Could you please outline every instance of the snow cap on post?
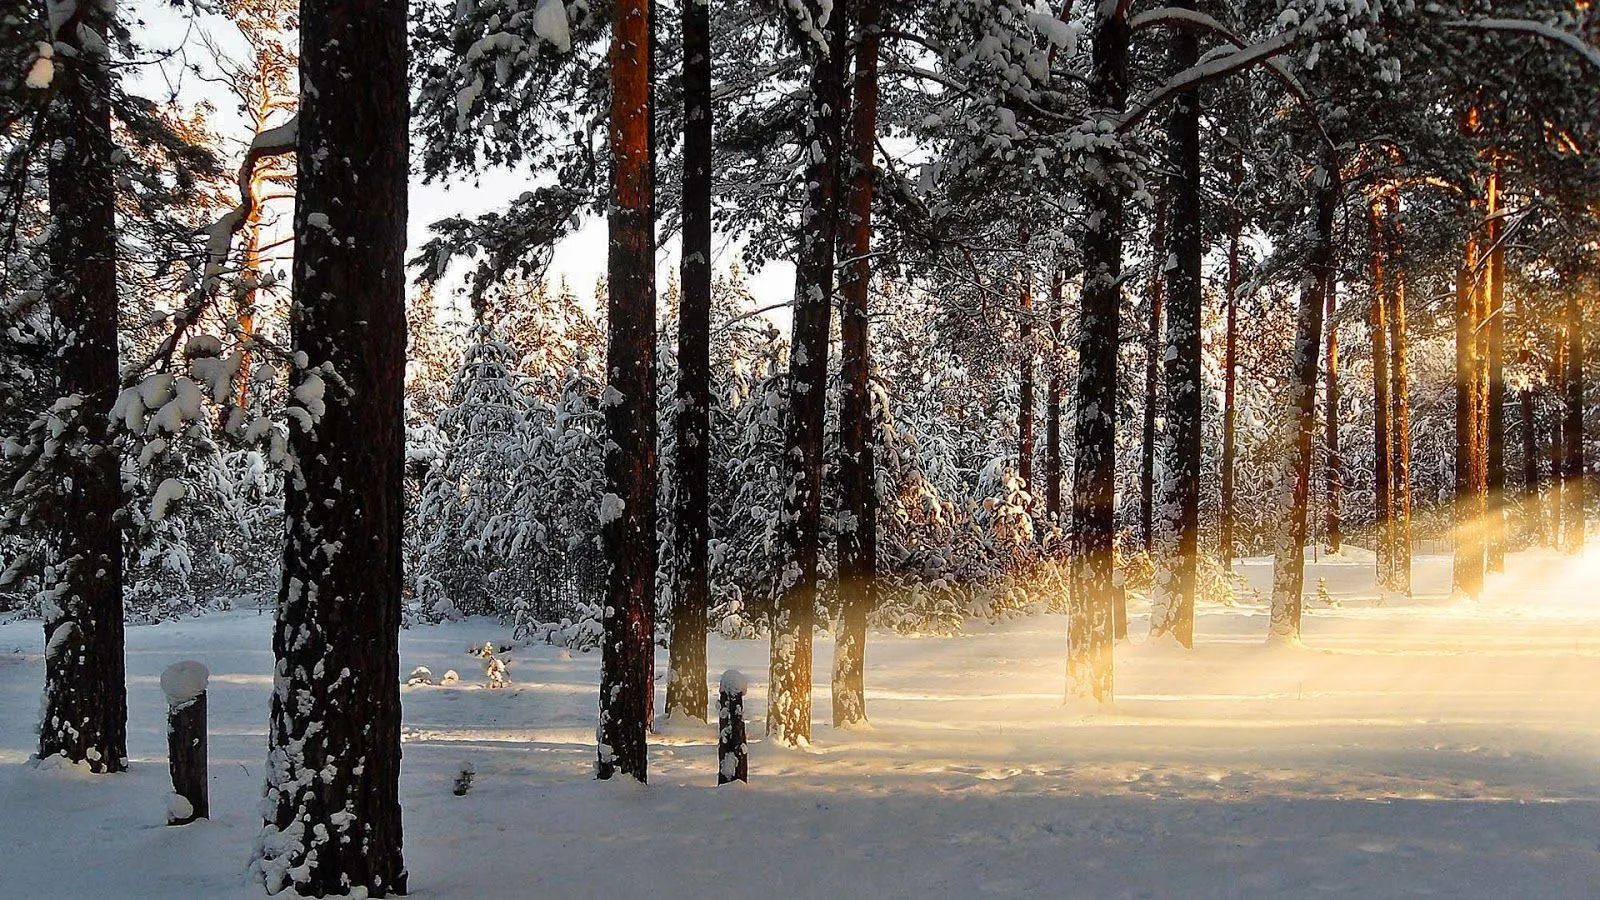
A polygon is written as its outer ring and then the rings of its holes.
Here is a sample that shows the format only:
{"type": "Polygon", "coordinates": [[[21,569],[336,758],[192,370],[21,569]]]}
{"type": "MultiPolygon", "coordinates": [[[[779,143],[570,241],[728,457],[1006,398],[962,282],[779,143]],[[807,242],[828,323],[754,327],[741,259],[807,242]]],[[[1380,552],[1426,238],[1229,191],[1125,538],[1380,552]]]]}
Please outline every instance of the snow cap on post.
{"type": "Polygon", "coordinates": [[[160,682],[170,707],[175,709],[193,701],[206,691],[210,672],[205,665],[197,661],[188,660],[173,664],[163,671],[160,682]]]}
{"type": "Polygon", "coordinates": [[[720,679],[720,688],[723,692],[742,695],[748,690],[748,679],[743,673],[736,669],[730,668],[723,672],[720,679]]]}

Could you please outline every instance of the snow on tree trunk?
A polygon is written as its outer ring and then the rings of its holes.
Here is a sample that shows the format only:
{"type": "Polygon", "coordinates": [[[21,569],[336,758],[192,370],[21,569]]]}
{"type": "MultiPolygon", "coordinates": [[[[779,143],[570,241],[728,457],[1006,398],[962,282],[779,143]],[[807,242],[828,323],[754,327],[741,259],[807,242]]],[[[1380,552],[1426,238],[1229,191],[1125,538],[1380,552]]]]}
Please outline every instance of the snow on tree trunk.
{"type": "Polygon", "coordinates": [[[655,265],[651,74],[653,39],[650,0],[624,0],[615,7],[610,63],[612,85],[610,135],[613,158],[609,225],[607,386],[602,396],[608,440],[605,453],[606,490],[600,508],[602,543],[609,567],[604,611],[596,775],[605,780],[620,772],[646,782],[648,762],[647,734],[652,707],[656,544],[655,265]]]}
{"type": "Polygon", "coordinates": [[[1388,197],[1388,246],[1391,259],[1391,272],[1387,321],[1392,362],[1390,366],[1390,437],[1393,447],[1391,476],[1394,486],[1391,501],[1394,513],[1392,587],[1408,597],[1411,593],[1412,542],[1411,431],[1409,372],[1409,337],[1407,332],[1406,291],[1407,274],[1403,224],[1401,220],[1398,196],[1388,197]]]}
{"type": "Polygon", "coordinates": [[[676,565],[671,612],[670,660],[666,692],[666,713],[706,721],[709,698],[707,692],[706,632],[710,595],[708,568],[711,375],[710,342],[712,293],[712,72],[709,4],[690,1],[682,5],[683,79],[685,113],[682,218],[681,298],[679,311],[677,412],[675,417],[674,554],[676,565]]]}
{"type": "Polygon", "coordinates": [[[811,62],[811,99],[806,119],[804,145],[810,148],[805,167],[806,197],[801,217],[794,301],[789,380],[790,413],[786,428],[787,491],[781,521],[782,575],[771,630],[768,733],[779,742],[795,746],[810,742],[812,646],[821,519],[821,497],[829,325],[832,303],[836,237],[839,220],[839,175],[848,10],[843,2],[806,7],[814,22],[826,28],[823,47],[813,38],[804,43],[811,62]]]}
{"type": "Polygon", "coordinates": [[[57,30],[57,43],[72,50],[59,54],[45,126],[49,148],[47,177],[52,228],[47,247],[50,275],[46,296],[60,346],[56,385],[59,397],[51,414],[64,438],[51,459],[54,494],[42,512],[48,538],[41,602],[46,646],[44,693],[38,743],[40,759],[58,755],[100,774],[125,770],[127,709],[123,640],[123,545],[117,513],[121,504],[120,453],[110,445],[107,415],[119,393],[116,196],[110,104],[112,78],[102,41],[110,26],[106,5],[85,4],[72,8],[57,30]]]}
{"type": "MultiPolygon", "coordinates": [[[[1112,702],[1114,622],[1119,588],[1115,575],[1115,448],[1124,202],[1115,149],[1103,148],[1094,151],[1097,164],[1086,176],[1083,186],[1088,227],[1082,244],[1085,270],[1081,305],[1078,389],[1076,398],[1073,521],[1074,552],[1068,631],[1067,699],[1112,702]]],[[[1104,2],[1097,7],[1092,39],[1092,65],[1088,94],[1089,104],[1102,114],[1119,115],[1127,101],[1129,32],[1123,10],[1104,2]]]]}
{"type": "MultiPolygon", "coordinates": [[[[1167,121],[1170,173],[1167,184],[1170,261],[1165,273],[1167,318],[1165,364],[1168,420],[1162,503],[1159,512],[1161,537],[1151,627],[1152,636],[1173,636],[1182,647],[1193,648],[1199,520],[1200,473],[1202,460],[1202,266],[1204,251],[1200,143],[1200,96],[1197,88],[1176,96],[1167,121]]],[[[1171,35],[1170,73],[1181,73],[1199,61],[1198,39],[1193,29],[1176,28],[1171,35]]],[[[1193,0],[1179,0],[1177,8],[1194,9],[1193,0]]]]}
{"type": "Polygon", "coordinates": [[[840,627],[836,641],[832,683],[832,717],[835,728],[865,722],[864,659],[868,617],[876,602],[877,536],[877,509],[869,379],[871,362],[869,296],[874,160],[878,107],[878,64],[881,30],[881,0],[862,0],[858,8],[850,149],[853,156],[849,179],[847,232],[842,244],[847,254],[840,291],[842,394],[840,404],[840,478],[849,526],[843,530],[839,543],[840,627]]]}
{"type": "Polygon", "coordinates": [[[1169,199],[1164,189],[1157,200],[1156,218],[1152,230],[1152,268],[1148,285],[1149,309],[1145,346],[1144,400],[1141,438],[1139,523],[1141,546],[1147,552],[1154,552],[1156,535],[1156,504],[1157,426],[1160,408],[1160,380],[1163,351],[1164,276],[1168,260],[1166,246],[1167,220],[1169,199]]]}
{"type": "Polygon", "coordinates": [[[276,666],[271,706],[263,831],[252,870],[271,893],[290,887],[304,895],[360,893],[376,897],[406,893],[399,797],[400,717],[398,642],[403,587],[402,556],[404,424],[403,395],[406,360],[405,249],[409,181],[406,4],[383,0],[302,0],[300,21],[302,90],[298,130],[292,339],[295,351],[315,369],[296,368],[290,408],[301,412],[288,442],[296,470],[287,485],[284,568],[273,640],[276,666]],[[328,383],[326,399],[306,385],[328,383]]]}
{"type": "Polygon", "coordinates": [[[1019,380],[1018,459],[1017,474],[1029,494],[1037,493],[1033,478],[1033,458],[1035,454],[1035,370],[1032,274],[1025,266],[1020,273],[1019,347],[1021,354],[1019,380]]]}
{"type": "Polygon", "coordinates": [[[1311,246],[1302,283],[1288,390],[1284,461],[1276,489],[1284,509],[1274,551],[1274,569],[1269,630],[1270,640],[1298,642],[1301,634],[1302,597],[1304,582],[1304,550],[1307,538],[1309,496],[1316,420],[1316,392],[1326,293],[1331,287],[1334,262],[1334,226],[1340,191],[1338,164],[1331,151],[1325,151],[1323,160],[1311,176],[1314,193],[1314,220],[1311,246]]]}

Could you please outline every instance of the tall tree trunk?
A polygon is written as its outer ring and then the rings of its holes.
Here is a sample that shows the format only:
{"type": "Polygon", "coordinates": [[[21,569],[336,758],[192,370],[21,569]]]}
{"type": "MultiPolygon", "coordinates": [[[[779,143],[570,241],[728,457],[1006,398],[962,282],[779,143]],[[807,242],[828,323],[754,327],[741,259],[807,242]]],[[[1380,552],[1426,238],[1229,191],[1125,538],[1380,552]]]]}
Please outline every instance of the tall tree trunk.
{"type": "Polygon", "coordinates": [[[1546,539],[1544,517],[1541,502],[1542,478],[1535,399],[1531,385],[1524,385],[1519,390],[1519,408],[1522,444],[1522,524],[1528,538],[1536,544],[1544,544],[1546,539]]]}
{"type": "Polygon", "coordinates": [[[1373,355],[1374,425],[1375,550],[1378,585],[1388,587],[1394,583],[1395,529],[1392,468],[1394,443],[1390,433],[1391,421],[1388,323],[1387,306],[1389,301],[1385,267],[1386,246],[1382,202],[1374,199],[1369,212],[1369,234],[1372,298],[1369,326],[1373,355]]]}
{"type": "Polygon", "coordinates": [[[830,315],[832,307],[835,244],[839,219],[839,176],[848,10],[843,2],[834,2],[832,8],[808,6],[817,22],[825,22],[829,43],[824,49],[805,37],[811,62],[811,102],[806,121],[806,145],[815,147],[805,166],[806,206],[802,214],[793,313],[789,416],[786,435],[789,489],[782,516],[781,539],[785,568],[771,632],[768,732],[777,742],[797,746],[810,741],[812,645],[821,518],[820,502],[830,315]]]}
{"type": "Polygon", "coordinates": [[[644,782],[648,773],[647,733],[652,710],[654,645],[653,624],[657,557],[656,528],[657,461],[656,454],[654,188],[652,76],[653,24],[650,0],[621,0],[616,4],[610,59],[612,90],[610,133],[613,161],[609,224],[607,389],[603,398],[608,442],[605,457],[606,491],[600,506],[603,548],[609,564],[603,633],[596,777],[606,780],[619,772],[644,782]]]}
{"type": "MultiPolygon", "coordinates": [[[[1200,142],[1200,95],[1195,89],[1175,97],[1167,122],[1170,174],[1167,185],[1172,266],[1166,271],[1167,317],[1165,367],[1168,423],[1167,460],[1161,526],[1163,559],[1159,566],[1157,602],[1152,611],[1152,636],[1171,635],[1185,648],[1193,648],[1202,446],[1202,271],[1203,253],[1200,142]]],[[[1198,38],[1192,29],[1176,28],[1171,35],[1169,69],[1175,75],[1195,65],[1199,58],[1198,38]]],[[[1194,0],[1177,0],[1177,8],[1194,10],[1194,0]]]]}
{"type": "Polygon", "coordinates": [[[376,897],[406,892],[399,793],[401,709],[398,648],[402,590],[404,383],[406,359],[405,251],[409,180],[406,3],[381,0],[302,0],[292,330],[293,346],[313,367],[294,371],[292,406],[317,424],[291,429],[290,448],[298,469],[286,488],[287,539],[274,645],[278,673],[271,703],[265,827],[255,868],[271,893],[291,884],[301,894],[319,896],[357,891],[376,897]]]}
{"type": "Polygon", "coordinates": [[[1552,424],[1549,452],[1551,479],[1549,546],[1562,547],[1563,520],[1565,513],[1564,488],[1566,480],[1565,469],[1565,453],[1567,424],[1566,357],[1568,342],[1565,323],[1553,328],[1554,346],[1550,374],[1550,390],[1553,400],[1555,420],[1552,424]]]}
{"type": "Polygon", "coordinates": [[[1325,521],[1329,552],[1337,554],[1342,550],[1342,535],[1343,465],[1340,446],[1339,422],[1340,391],[1338,326],[1335,320],[1337,303],[1337,284],[1335,279],[1323,288],[1325,297],[1326,347],[1324,364],[1326,383],[1324,447],[1325,455],[1325,521]]]}
{"type": "Polygon", "coordinates": [[[54,227],[47,242],[51,281],[47,298],[60,346],[56,376],[58,414],[67,423],[49,475],[63,488],[41,512],[48,537],[44,582],[45,683],[38,746],[40,759],[59,755],[101,774],[126,770],[126,680],[124,676],[123,575],[122,534],[116,517],[121,505],[120,455],[110,442],[107,415],[119,392],[115,149],[110,112],[112,74],[103,48],[110,24],[105,4],[80,4],[56,30],[58,52],[47,123],[49,204],[54,227]],[[88,33],[102,40],[85,42],[88,33]]]}
{"type": "Polygon", "coordinates": [[[1237,424],[1238,317],[1240,262],[1240,247],[1242,217],[1231,215],[1227,265],[1224,379],[1223,445],[1222,451],[1219,550],[1225,569],[1232,573],[1234,557],[1236,440],[1237,424]]]}
{"type": "Polygon", "coordinates": [[[1145,376],[1140,478],[1140,537],[1143,550],[1151,554],[1155,548],[1155,470],[1157,459],[1157,424],[1160,405],[1160,379],[1163,350],[1164,278],[1167,261],[1166,236],[1169,198],[1163,190],[1157,199],[1156,216],[1152,233],[1151,271],[1148,288],[1149,315],[1145,346],[1145,376]]]}
{"type": "Polygon", "coordinates": [[[1566,281],[1565,315],[1567,335],[1565,359],[1565,408],[1563,433],[1564,481],[1562,499],[1564,508],[1563,547],[1568,553],[1579,554],[1585,543],[1584,505],[1585,501],[1584,432],[1584,396],[1583,375],[1585,356],[1581,293],[1578,284],[1566,281]]]}
{"type": "Polygon", "coordinates": [[[1046,405],[1045,492],[1045,508],[1047,519],[1052,523],[1059,524],[1061,520],[1061,484],[1063,475],[1061,453],[1061,396],[1062,390],[1060,345],[1063,322],[1064,273],[1058,267],[1052,276],[1050,329],[1051,337],[1046,405]]]}
{"type": "Polygon", "coordinates": [[[839,541],[841,622],[835,649],[832,689],[834,727],[847,727],[867,720],[864,690],[864,657],[868,617],[876,601],[877,512],[872,407],[870,393],[870,337],[869,296],[874,164],[878,107],[878,64],[881,33],[881,0],[861,0],[857,12],[850,147],[853,157],[849,178],[847,231],[843,242],[847,256],[840,291],[842,393],[840,409],[840,477],[852,526],[843,532],[839,541]]]}
{"type": "Polygon", "coordinates": [[[1505,495],[1504,412],[1506,393],[1503,369],[1505,252],[1502,237],[1501,180],[1497,170],[1489,176],[1487,207],[1487,236],[1489,259],[1487,269],[1487,317],[1482,329],[1487,344],[1486,371],[1487,384],[1485,429],[1486,433],[1486,487],[1487,499],[1486,542],[1486,565],[1489,572],[1504,572],[1505,556],[1505,495]]]}
{"type": "Polygon", "coordinates": [[[1406,300],[1407,268],[1404,244],[1404,231],[1397,195],[1388,197],[1390,280],[1388,320],[1390,350],[1392,354],[1389,397],[1391,405],[1390,421],[1391,457],[1393,463],[1390,474],[1394,486],[1390,497],[1393,513],[1392,564],[1392,587],[1406,596],[1411,595],[1412,535],[1411,446],[1409,384],[1409,339],[1407,331],[1406,300]]]}
{"type": "Polygon", "coordinates": [[[1478,390],[1479,376],[1478,342],[1479,313],[1477,277],[1478,251],[1476,240],[1470,240],[1466,247],[1464,264],[1457,277],[1456,298],[1456,351],[1455,542],[1452,585],[1454,591],[1475,599],[1481,593],[1485,562],[1483,519],[1477,487],[1482,480],[1478,390]]]}
{"type": "MultiPolygon", "coordinates": [[[[1069,617],[1068,698],[1113,701],[1113,646],[1118,587],[1115,580],[1115,451],[1124,197],[1113,150],[1096,150],[1099,165],[1086,179],[1083,187],[1090,225],[1083,242],[1085,272],[1081,306],[1078,385],[1075,419],[1073,522],[1074,553],[1069,617]]],[[[1114,116],[1125,108],[1128,85],[1129,31],[1124,11],[1116,4],[1100,3],[1094,13],[1088,98],[1091,108],[1114,116]]]]}
{"type": "Polygon", "coordinates": [[[1019,381],[1019,405],[1018,476],[1030,494],[1037,493],[1033,478],[1033,460],[1035,453],[1035,378],[1033,306],[1031,272],[1025,267],[1020,274],[1021,291],[1020,296],[1019,339],[1021,354],[1019,381]]]}
{"type": "Polygon", "coordinates": [[[708,576],[709,506],[709,462],[711,386],[710,355],[712,216],[712,77],[709,3],[690,2],[682,5],[684,124],[682,212],[681,295],[679,310],[677,412],[675,419],[674,546],[677,569],[672,600],[666,713],[706,721],[708,713],[706,634],[710,596],[708,576]]]}
{"type": "Polygon", "coordinates": [[[1298,641],[1301,633],[1302,594],[1304,585],[1304,555],[1308,526],[1308,510],[1316,417],[1316,394],[1326,292],[1331,287],[1334,264],[1334,223],[1340,195],[1339,167],[1332,150],[1325,150],[1323,161],[1313,176],[1315,193],[1313,235],[1306,273],[1302,280],[1295,343],[1288,386],[1289,398],[1286,431],[1286,457],[1280,477],[1279,495],[1288,501],[1275,551],[1269,638],[1276,641],[1298,641]]]}

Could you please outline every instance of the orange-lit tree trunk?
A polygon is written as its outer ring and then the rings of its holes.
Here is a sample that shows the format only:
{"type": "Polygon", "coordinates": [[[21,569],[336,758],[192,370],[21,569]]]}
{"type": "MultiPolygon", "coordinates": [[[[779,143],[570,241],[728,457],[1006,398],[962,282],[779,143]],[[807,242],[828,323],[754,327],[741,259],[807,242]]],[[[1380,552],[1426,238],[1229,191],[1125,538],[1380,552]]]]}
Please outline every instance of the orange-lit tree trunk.
{"type": "Polygon", "coordinates": [[[1393,583],[1395,542],[1392,463],[1394,443],[1390,433],[1390,388],[1388,324],[1387,305],[1389,301],[1385,267],[1386,252],[1381,201],[1374,200],[1369,211],[1370,274],[1372,294],[1369,323],[1373,357],[1374,419],[1374,440],[1375,550],[1378,585],[1388,586],[1393,583]]]}
{"type": "Polygon", "coordinates": [[[1224,567],[1231,573],[1234,559],[1236,435],[1237,421],[1238,335],[1238,308],[1239,302],[1241,218],[1235,214],[1231,217],[1227,258],[1224,375],[1223,444],[1222,450],[1219,549],[1224,567]]]}
{"type": "Polygon", "coordinates": [[[1456,385],[1454,551],[1452,587],[1455,592],[1474,598],[1481,594],[1485,564],[1483,513],[1478,487],[1482,482],[1479,383],[1479,308],[1477,274],[1479,258],[1477,241],[1469,240],[1466,246],[1464,263],[1457,276],[1455,332],[1456,346],[1456,385]]]}
{"type": "Polygon", "coordinates": [[[652,62],[652,12],[649,0],[619,0],[615,7],[609,62],[612,86],[610,137],[613,159],[609,226],[607,315],[609,327],[604,406],[608,442],[605,457],[606,491],[600,502],[603,550],[609,563],[603,633],[596,777],[607,779],[619,773],[645,782],[648,774],[647,732],[652,706],[653,626],[657,556],[656,530],[655,293],[652,62]]]}
{"type": "Polygon", "coordinates": [[[1549,459],[1551,474],[1550,519],[1548,534],[1549,546],[1562,547],[1563,520],[1565,513],[1564,493],[1565,481],[1565,453],[1567,424],[1566,357],[1568,342],[1565,322],[1560,322],[1553,330],[1554,347],[1549,375],[1555,418],[1551,428],[1549,459]]]}
{"type": "Polygon", "coordinates": [[[812,648],[821,524],[821,490],[829,332],[840,203],[840,166],[848,9],[838,0],[830,7],[808,3],[806,7],[814,22],[825,23],[828,46],[820,46],[809,33],[799,36],[810,64],[810,101],[802,144],[811,148],[805,167],[806,194],[801,219],[793,310],[786,451],[788,488],[780,525],[783,570],[780,594],[771,625],[768,732],[779,744],[798,745],[810,742],[812,648]]]}
{"type": "Polygon", "coordinates": [[[1497,170],[1489,176],[1487,188],[1487,230],[1488,258],[1485,300],[1488,308],[1481,329],[1486,344],[1485,377],[1487,384],[1484,427],[1485,432],[1486,532],[1486,567],[1489,572],[1503,572],[1505,561],[1505,493],[1504,412],[1506,393],[1503,368],[1505,255],[1501,201],[1501,180],[1497,170]]]}
{"type": "Polygon", "coordinates": [[[708,713],[706,634],[710,596],[708,571],[709,513],[709,462],[711,386],[710,347],[712,292],[712,82],[710,5],[699,2],[682,3],[684,122],[682,209],[681,291],[677,356],[679,371],[675,433],[673,533],[676,568],[672,600],[666,714],[706,721],[708,713]]]}
{"type": "Polygon", "coordinates": [[[1343,463],[1340,449],[1339,420],[1340,391],[1338,326],[1335,318],[1337,309],[1337,284],[1336,279],[1323,288],[1325,296],[1326,344],[1324,367],[1326,386],[1324,416],[1325,486],[1325,523],[1330,553],[1339,553],[1342,548],[1342,535],[1343,463]]]}
{"type": "Polygon", "coordinates": [[[1565,403],[1563,437],[1563,479],[1562,500],[1564,509],[1563,548],[1569,553],[1580,553],[1585,543],[1584,504],[1585,500],[1584,467],[1584,394],[1583,375],[1585,355],[1581,295],[1578,283],[1564,279],[1566,340],[1564,384],[1565,403]]]}
{"type": "Polygon", "coordinates": [[[846,255],[840,292],[842,394],[840,408],[840,480],[852,526],[843,531],[839,543],[841,624],[835,646],[832,686],[833,726],[847,727],[867,720],[864,690],[864,657],[868,617],[876,599],[877,512],[872,431],[873,417],[869,387],[870,363],[869,293],[874,163],[879,96],[878,69],[882,25],[880,0],[860,0],[857,13],[850,148],[853,157],[849,173],[845,246],[846,255]]]}
{"type": "Polygon", "coordinates": [[[1393,490],[1390,497],[1393,514],[1392,563],[1392,587],[1407,596],[1411,595],[1412,551],[1412,509],[1409,368],[1409,341],[1406,304],[1407,269],[1403,225],[1400,215],[1398,196],[1391,194],[1388,199],[1388,249],[1390,261],[1388,309],[1389,347],[1391,352],[1389,400],[1391,404],[1390,429],[1393,490]]]}

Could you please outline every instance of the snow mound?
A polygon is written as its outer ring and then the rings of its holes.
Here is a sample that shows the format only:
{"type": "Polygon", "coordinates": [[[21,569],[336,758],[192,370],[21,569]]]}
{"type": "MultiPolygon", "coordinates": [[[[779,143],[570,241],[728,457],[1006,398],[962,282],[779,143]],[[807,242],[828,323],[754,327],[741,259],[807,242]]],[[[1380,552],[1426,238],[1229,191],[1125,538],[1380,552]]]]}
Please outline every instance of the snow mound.
{"type": "Polygon", "coordinates": [[[739,670],[730,668],[722,673],[720,681],[720,690],[726,693],[743,694],[748,690],[748,678],[739,670]]]}
{"type": "Polygon", "coordinates": [[[160,676],[161,687],[171,708],[176,708],[191,702],[206,691],[209,675],[207,667],[198,661],[188,660],[170,665],[160,676]]]}

